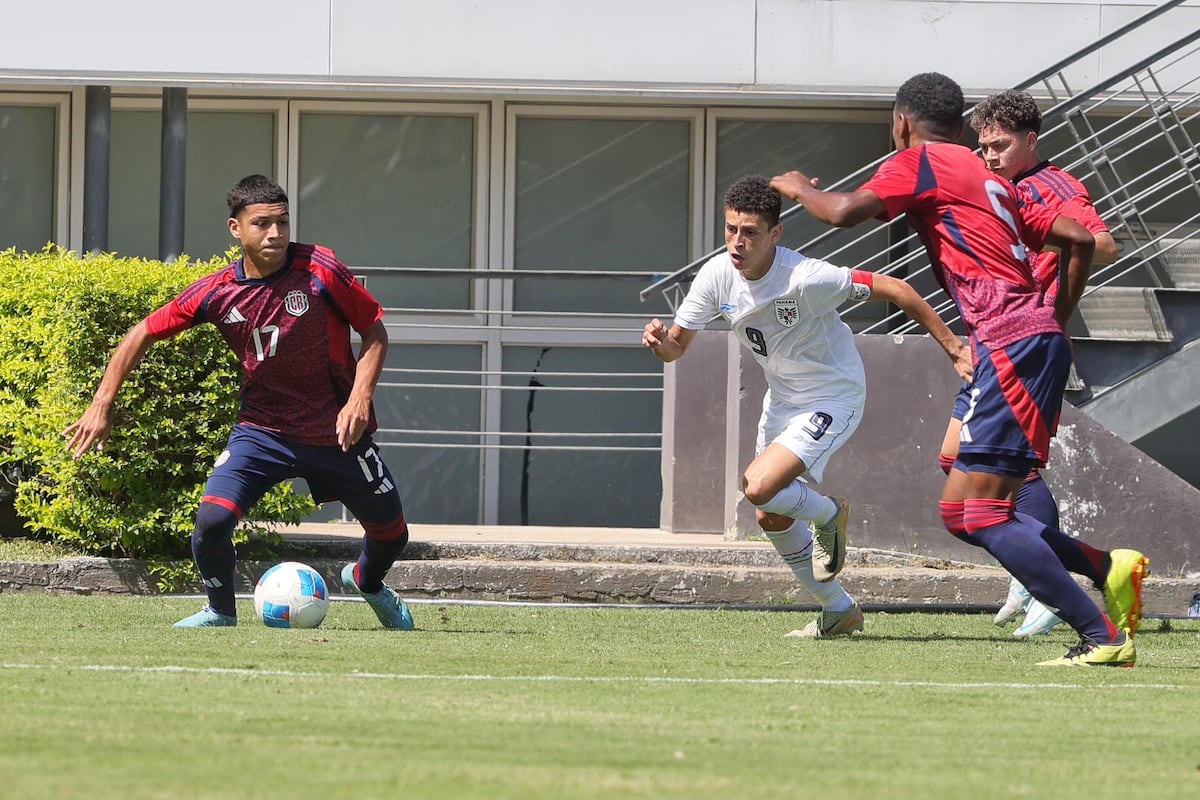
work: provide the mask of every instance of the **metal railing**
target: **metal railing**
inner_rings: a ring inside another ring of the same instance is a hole
[[[1040,154],[1083,181],[1092,192],[1095,206],[1122,246],[1119,260],[1094,270],[1085,295],[1116,283],[1157,287],[1173,285],[1163,259],[1186,241],[1200,238],[1200,31],[1193,31],[1086,89],[1074,90],[1070,76],[1087,72],[1085,60],[1111,56],[1136,33],[1155,23],[1169,24],[1165,17],[1186,0],[1174,0],[1163,4],[1012,88],[1025,90],[1050,105],[1043,113]],[[959,321],[954,304],[934,282],[928,258],[915,233],[889,222],[848,229],[828,229],[796,249],[812,256],[904,277],[919,287],[928,287],[925,298],[949,324]],[[674,310],[700,265],[724,249],[718,248],[641,291],[643,301],[660,291]],[[919,328],[898,309],[872,322],[856,326],[858,332],[914,332]],[[865,182],[890,155],[872,162],[827,187],[831,190],[853,190]],[[846,254],[882,236],[887,246],[849,261]],[[785,210],[784,219],[806,213],[800,205]],[[861,302],[843,309],[847,318],[864,309]]]

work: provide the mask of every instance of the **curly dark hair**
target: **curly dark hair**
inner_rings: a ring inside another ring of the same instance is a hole
[[[760,175],[749,175],[739,179],[729,187],[724,198],[725,207],[739,213],[754,214],[763,217],[772,228],[779,223],[782,207],[782,201],[780,195],[770,188],[770,180]]]
[[[896,109],[922,124],[931,132],[939,136],[954,137],[960,132],[964,109],[964,97],[960,86],[951,78],[936,72],[919,73],[905,81],[897,91],[895,101]]]
[[[1002,92],[988,96],[973,110],[970,122],[972,128],[977,132],[995,125],[1010,131],[1017,132],[1031,131],[1039,134],[1043,118],[1034,99],[1027,91],[1007,90]]]
[[[245,177],[238,181],[227,194],[226,202],[229,208],[231,218],[236,217],[249,205],[260,204],[266,204],[289,203],[287,195],[277,183],[268,177],[258,174],[253,174]]]

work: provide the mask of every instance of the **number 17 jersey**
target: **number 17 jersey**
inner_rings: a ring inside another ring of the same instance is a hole
[[[146,318],[147,332],[156,339],[165,339],[201,323],[213,324],[238,358],[243,375],[238,422],[271,431],[295,443],[320,446],[336,446],[336,419],[353,386],[357,363],[350,340],[350,327],[361,333],[383,317],[382,307],[327,247],[291,243],[284,268],[263,279],[247,277],[240,260],[198,280]],[[373,433],[377,426],[373,408],[366,433]]]

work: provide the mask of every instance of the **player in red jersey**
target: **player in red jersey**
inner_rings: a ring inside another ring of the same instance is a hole
[[[1029,207],[1023,215],[1012,182],[997,178],[972,151],[956,142],[961,134],[964,102],[960,86],[942,74],[925,72],[906,81],[897,92],[893,116],[893,136],[898,152],[855,192],[822,192],[806,174],[796,171],[776,177],[771,186],[829,225],[850,227],[874,218],[888,220],[904,213],[926,247],[936,278],[956,303],[976,357],[970,404],[962,424],[959,454],[949,474],[939,507],[948,531],[971,544],[985,548],[1038,599],[1053,609],[1081,635],[1080,645],[1043,664],[1131,666],[1137,661],[1133,638],[1096,605],[1073,578],[1047,537],[1076,541],[1015,510],[1012,497],[1032,467],[1044,464],[1057,422],[1070,362],[1069,346],[1063,329],[1083,291],[1095,246],[1094,238],[1078,223],[1043,208]],[[1049,244],[1068,256],[1063,283],[1053,306],[1044,304],[1044,294],[1033,273],[1026,247],[1040,250]],[[1110,598],[1126,597],[1125,586],[1104,587],[1109,612],[1117,617],[1121,609]]]
[[[346,588],[362,594],[386,628],[408,630],[414,626],[407,604],[382,580],[407,543],[409,535],[398,490],[371,437],[376,428],[372,399],[389,344],[380,305],[328,248],[289,242],[289,201],[282,188],[265,176],[251,175],[238,182],[228,194],[230,233],[241,242],[243,258],[197,281],[132,328],[114,351],[90,407],[63,432],[76,459],[93,446],[103,448],[111,429],[113,404],[121,385],[152,344],[203,322],[214,325],[238,358],[243,374],[240,411],[232,433],[205,486],[192,539],[192,551],[209,600],[201,611],[175,624],[179,627],[236,626],[233,530],[245,511],[271,487],[292,477],[304,477],[318,503],[339,499],[365,528],[360,558],[343,569],[341,577]],[[357,360],[349,340],[352,326],[363,340]]]
[[[1074,219],[1090,231],[1097,242],[1092,264],[1112,264],[1118,256],[1117,245],[1091,201],[1088,191],[1077,179],[1040,156],[1037,144],[1043,118],[1033,97],[1026,92],[1011,90],[989,96],[972,110],[971,125],[978,135],[982,156],[990,171],[1014,182],[1024,207],[1042,206]],[[1063,621],[1030,595],[1014,577],[1006,601],[995,619],[1001,625],[1024,608],[1026,617],[1013,634],[1023,636],[1047,633]],[[1086,552],[1087,559],[1076,559],[1077,549],[1071,546],[1058,553],[1070,570],[1087,577],[1098,588],[1102,588],[1115,559],[1117,569],[1128,571],[1137,562],[1144,571],[1149,561],[1138,551]],[[1060,528],[1057,503],[1036,467],[1027,477],[1014,500],[1017,512],[1027,514],[1052,528]],[[948,473],[958,453],[961,421],[969,406],[970,385],[966,383],[958,395],[943,443],[940,459],[942,469]],[[1033,256],[1034,273],[1045,294],[1046,301],[1053,305],[1060,277],[1058,253],[1048,249]],[[1124,623],[1130,633],[1135,634],[1138,620],[1135,616]]]

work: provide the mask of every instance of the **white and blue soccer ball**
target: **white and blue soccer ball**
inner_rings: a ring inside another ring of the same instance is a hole
[[[322,623],[329,609],[329,595],[325,581],[317,571],[300,562],[283,562],[268,569],[257,582],[254,593],[255,614],[269,627],[315,629]]]

